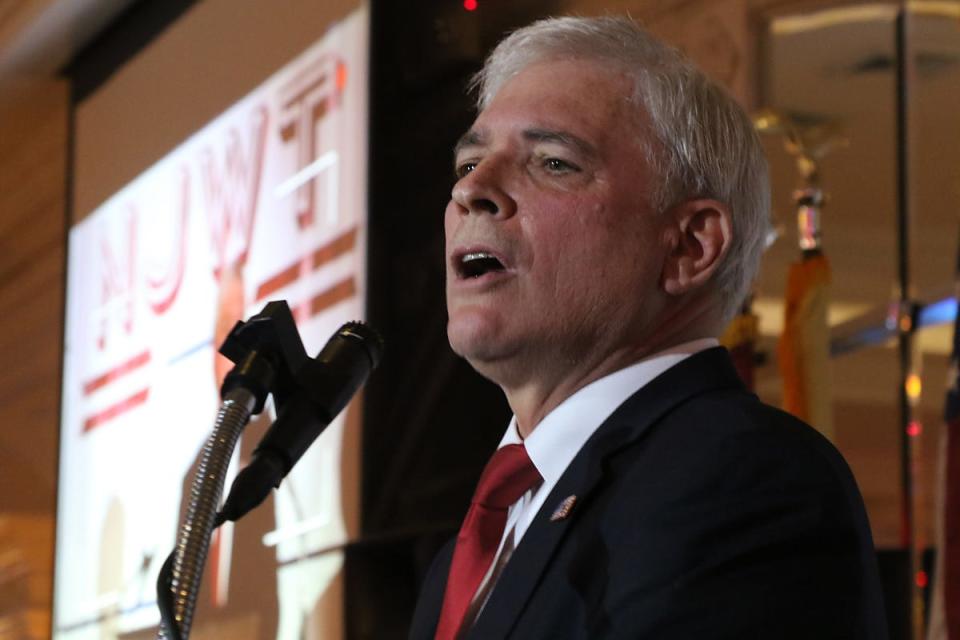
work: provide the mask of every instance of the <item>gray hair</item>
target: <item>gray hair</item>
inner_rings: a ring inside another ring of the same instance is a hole
[[[472,82],[479,89],[478,108],[483,111],[506,81],[530,65],[547,61],[576,58],[611,63],[634,78],[635,90],[631,100],[647,111],[653,140],[642,140],[651,167],[661,179],[648,204],[659,213],[686,199],[708,197],[725,203],[732,211],[733,241],[729,253],[714,275],[724,319],[730,319],[742,304],[756,274],[769,224],[770,192],[767,162],[750,118],[725,90],[711,81],[676,50],[653,37],[630,18],[609,16],[596,18],[567,17],[544,19],[512,33],[496,47]]]

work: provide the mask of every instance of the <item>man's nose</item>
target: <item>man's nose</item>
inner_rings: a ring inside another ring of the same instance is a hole
[[[454,185],[451,196],[461,213],[488,214],[504,217],[513,216],[516,210],[516,203],[508,193],[507,182],[509,168],[508,163],[503,159],[488,157],[477,163],[473,169],[458,180]]]

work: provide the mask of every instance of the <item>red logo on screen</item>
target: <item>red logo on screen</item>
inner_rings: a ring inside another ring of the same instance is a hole
[[[295,189],[297,219],[301,229],[311,226],[316,218],[316,177],[337,161],[317,156],[319,144],[317,133],[317,124],[334,109],[340,106],[347,79],[347,65],[339,58],[329,53],[308,66],[309,71],[302,74],[281,90],[280,138],[286,143],[295,145],[297,157],[297,173],[288,179]]]
[[[159,272],[149,271],[145,277],[148,302],[152,311],[157,315],[162,315],[168,311],[176,299],[182,284],[186,267],[187,245],[187,234],[190,206],[190,175],[187,167],[181,167],[180,217],[173,216],[174,231],[171,250],[167,254],[166,264],[155,265]]]
[[[229,128],[219,148],[205,147],[200,156],[201,178],[210,228],[215,274],[218,280],[223,269],[232,265],[241,265],[245,263],[253,229],[259,194],[267,132],[268,114],[266,107],[261,106],[251,116],[248,128],[244,132],[235,127]]]
[[[120,233],[111,236],[105,228],[99,232],[100,264],[100,303],[97,309],[97,348],[101,351],[107,351],[114,340],[122,336],[125,342],[134,332],[136,317],[137,240],[138,210],[131,203],[127,208],[125,217],[117,227],[121,229]],[[130,356],[128,346],[121,344],[121,349],[112,348],[120,357],[120,361],[106,369],[95,373],[82,383],[82,392],[85,397],[92,397],[134,372],[142,368],[150,362],[150,351],[145,350]],[[83,420],[83,432],[87,432],[146,402],[149,388],[138,388],[131,393],[123,393],[121,397],[97,409]]]
[[[136,243],[137,211],[131,204],[128,208],[128,214],[120,226],[125,229],[120,238],[111,238],[105,233],[100,236],[100,255],[101,297],[99,309],[99,329],[97,345],[100,350],[106,349],[110,337],[118,327],[126,334],[132,333],[134,324],[135,312]]]

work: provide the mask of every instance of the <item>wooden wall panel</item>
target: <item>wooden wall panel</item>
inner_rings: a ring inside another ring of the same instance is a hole
[[[10,571],[0,573],[0,590],[5,604],[0,607],[0,637],[48,638],[51,604],[62,331],[65,240],[65,191],[67,144],[67,87],[63,81],[46,79],[26,82],[17,88],[16,101],[5,104],[0,114],[0,358],[0,486],[0,557]]]

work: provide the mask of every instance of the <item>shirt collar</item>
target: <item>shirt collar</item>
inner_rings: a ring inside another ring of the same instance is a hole
[[[617,407],[634,393],[665,371],[691,355],[720,344],[715,338],[702,338],[677,345],[648,357],[634,364],[603,377],[580,389],[561,403],[544,418],[525,441],[518,433],[516,415],[512,418],[499,446],[524,443],[530,458],[547,485],[554,485],[586,441]]]

